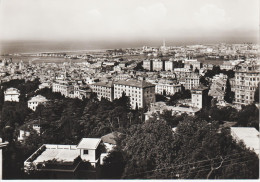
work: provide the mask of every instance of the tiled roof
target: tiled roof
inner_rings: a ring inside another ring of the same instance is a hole
[[[101,137],[101,139],[104,143],[108,143],[111,144],[116,145],[116,143],[115,139],[122,134],[118,132],[113,132],[111,133],[110,133]]]
[[[145,81],[140,81],[132,80],[126,81],[120,80],[114,83],[116,84],[123,85],[127,85],[129,86],[143,88],[149,87],[153,87],[156,86],[150,83]]]

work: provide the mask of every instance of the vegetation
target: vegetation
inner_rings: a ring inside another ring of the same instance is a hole
[[[221,129],[220,125],[225,121],[237,121],[237,126],[251,126],[259,129],[258,120],[259,110],[254,104],[245,106],[239,111],[231,107],[218,108],[213,105],[210,109],[201,110],[196,116],[180,115],[172,115],[170,111],[165,111],[161,114],[143,123],[145,109],[138,108],[134,110],[131,109],[129,99],[123,92],[122,97],[111,102],[103,98],[99,101],[94,93],[89,99],[82,100],[65,98],[58,94],[52,93],[50,89],[37,90],[37,82],[25,82],[16,80],[15,84],[22,85],[26,91],[21,94],[22,100],[18,103],[1,102],[0,127],[1,137],[10,142],[4,153],[4,179],[20,179],[31,178],[23,173],[23,162],[43,144],[49,143],[64,144],[77,144],[82,137],[100,137],[113,131],[117,131],[123,133],[117,140],[117,147],[108,154],[96,177],[104,179],[157,179],[164,179],[168,178],[181,179],[239,179],[258,178],[259,164],[258,157],[242,145],[234,142],[228,129]],[[30,129],[30,135],[22,143],[17,141],[17,133],[21,127],[27,128],[32,122],[38,122],[41,126],[41,133],[37,134],[34,130]],[[27,110],[27,101],[31,96],[41,94],[50,100],[47,104],[38,106],[35,112]],[[174,104],[179,99],[190,98],[190,92],[185,90],[172,96],[169,102]],[[16,87],[17,85],[8,82],[3,85]],[[0,93],[3,93],[3,87],[1,87]],[[174,133],[172,127],[177,127]],[[38,174],[33,174],[36,179]]]

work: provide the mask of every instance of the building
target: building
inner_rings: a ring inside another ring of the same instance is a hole
[[[237,65],[245,61],[243,60],[232,60],[228,61],[224,61],[223,64],[220,65],[220,69],[227,70],[233,70],[235,67]]]
[[[31,98],[28,102],[28,108],[32,109],[34,112],[39,104],[43,104],[47,102],[48,101],[44,96],[38,95],[36,96]]]
[[[181,90],[181,84],[168,81],[163,81],[163,80],[156,83],[155,84],[155,93],[163,95],[165,94],[168,95],[173,95],[177,92],[180,92]]]
[[[177,78],[181,78],[185,77],[193,72],[189,69],[187,68],[174,68],[174,73],[175,73]]]
[[[155,116],[154,115],[158,113],[162,114],[165,111],[171,111],[172,113],[172,115],[178,115],[183,114],[185,113],[189,115],[193,115],[194,116],[200,109],[196,107],[189,107],[173,106],[169,106],[164,102],[155,102],[155,103],[151,105],[150,109],[144,114],[145,116],[145,121],[149,120],[151,118]]]
[[[114,98],[117,99],[121,97],[124,91],[127,97],[128,95],[130,98],[130,103],[132,108],[135,109],[137,105],[138,107],[139,108],[149,107],[150,104],[155,102],[155,85],[152,84],[144,81],[128,80],[130,81],[121,81],[121,80],[114,83]]]
[[[101,153],[101,138],[82,138],[78,145],[64,145],[48,144],[44,144],[29,157],[24,163],[24,168],[25,172],[33,170],[42,171],[59,172],[63,172],[74,173],[82,162],[90,162],[91,165],[95,167],[98,164]]]
[[[172,61],[165,61],[165,71],[173,71],[174,69],[174,62]]]
[[[85,86],[85,87],[78,85],[74,85],[74,98],[77,98],[82,100],[84,98],[90,98],[92,91],[90,88]]]
[[[193,88],[199,86],[200,82],[200,78],[199,74],[193,73],[189,73],[191,74],[186,74],[186,77],[183,79],[185,79],[185,83],[184,85],[185,89],[191,90]]]
[[[246,147],[255,152],[258,156],[259,158],[260,154],[259,152],[260,150],[259,139],[260,133],[253,127],[230,127],[231,135],[234,139],[238,142],[242,141],[245,145]]]
[[[143,67],[145,70],[152,71],[153,67],[153,61],[151,60],[143,60]]]
[[[99,138],[82,138],[78,145],[76,147],[78,151],[79,149],[80,156],[83,161],[89,161],[94,167],[97,164],[101,153],[101,145],[100,147],[101,139]]]
[[[164,61],[158,59],[154,59],[156,60],[153,60],[153,71],[164,71],[165,69],[165,65]]]
[[[4,101],[17,102],[19,102],[20,91],[18,89],[14,88],[8,88],[4,93]]]
[[[52,92],[57,92],[66,97],[71,97],[71,95],[74,95],[74,89],[73,82],[68,81],[64,80],[55,80],[57,81],[53,82],[52,87]]]
[[[108,99],[109,101],[113,101],[114,97],[114,87],[113,82],[109,81],[111,82],[98,82],[91,85],[90,85],[92,89],[93,92],[97,94],[97,97],[100,101],[102,97]]]
[[[225,75],[221,73],[222,74],[216,75],[214,76],[212,80],[212,85],[211,83],[210,89],[208,95],[211,96],[219,101],[223,101],[224,99],[226,87],[227,79],[227,75]]]
[[[255,91],[259,83],[260,73],[260,64],[254,61],[250,61],[252,62],[246,62],[241,64],[236,67],[235,72],[235,76],[233,84],[231,89],[234,93],[235,91],[235,98],[234,103],[237,105],[245,105],[250,104],[254,102],[254,97]]]
[[[188,59],[184,60],[184,68],[190,69],[194,71],[197,69],[200,70],[198,69],[202,68],[202,62],[201,64],[198,60],[197,62],[197,59]]]
[[[191,89],[192,106],[201,109],[205,107],[207,103],[208,89],[208,88],[201,85],[198,86]]]

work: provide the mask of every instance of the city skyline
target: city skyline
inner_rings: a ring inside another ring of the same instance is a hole
[[[73,1],[69,0],[41,1],[22,0],[24,1],[10,0],[6,1],[2,0],[0,4],[0,27],[1,41],[65,41],[106,42],[116,44],[125,44],[129,43],[132,45],[146,43],[157,44],[165,39],[167,43],[193,42],[204,43],[233,42],[257,42],[259,35],[259,4],[257,0],[247,1],[243,0],[235,1],[210,0],[182,1],[154,0],[150,1],[146,0],[140,2],[136,1],[82,1],[81,0]]]

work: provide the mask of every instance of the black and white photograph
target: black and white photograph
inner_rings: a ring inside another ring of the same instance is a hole
[[[260,137],[259,126],[260,46],[259,42],[260,26],[260,0],[0,0],[0,181],[57,180],[114,180],[171,180],[243,180],[254,181],[259,180]]]

